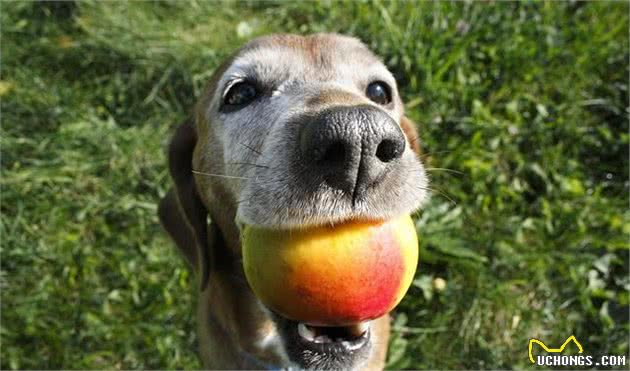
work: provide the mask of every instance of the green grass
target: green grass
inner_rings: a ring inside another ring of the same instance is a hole
[[[629,262],[628,163],[628,2],[443,3],[433,2],[212,3],[200,2],[72,2],[56,3],[4,2],[0,4],[2,73],[0,82],[2,171],[1,369],[199,368],[194,321],[195,282],[157,222],[156,203],[170,185],[163,151],[173,129],[190,111],[205,82],[223,59],[249,38],[273,32],[335,31],[358,36],[380,55],[398,78],[409,115],[417,121],[428,166],[461,172],[430,171],[435,196],[417,218],[421,242],[421,264],[414,284],[395,314],[395,328],[389,355],[389,368],[473,369],[478,368],[528,368],[527,340],[534,336],[555,347],[574,333],[588,354],[628,354]],[[444,290],[435,284],[437,277],[446,281]]]

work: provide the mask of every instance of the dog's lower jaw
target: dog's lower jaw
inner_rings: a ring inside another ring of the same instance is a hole
[[[277,314],[269,312],[277,326],[286,353],[292,361],[291,369],[334,370],[382,370],[385,363],[390,326],[389,321],[389,314],[369,322],[365,333],[361,336],[363,340],[356,338],[353,343],[344,345],[337,343],[338,346],[327,346],[324,340],[324,344],[310,343],[312,339],[300,333],[298,322],[285,319]]]
[[[353,359],[352,361],[348,361],[345,356],[341,355],[329,354],[322,356],[318,354],[314,354],[308,350],[303,350],[301,357],[303,362],[297,365],[302,369],[313,370],[338,370],[342,371],[347,370],[365,370],[368,361],[371,355],[371,344],[367,344],[368,348],[366,354],[358,359]]]
[[[275,326],[274,331],[257,343],[257,347],[264,352],[271,352],[277,355],[282,361],[274,365],[277,368],[293,370],[363,370],[371,354],[371,344],[364,358],[356,359],[352,363],[342,362],[336,355],[320,356],[314,353],[308,354],[309,350],[304,349],[298,350],[297,359],[291,357],[290,353],[296,353],[289,350],[295,343],[289,339],[288,334],[283,334],[281,320],[279,316],[268,309],[261,303],[258,304],[268,316],[273,319]]]

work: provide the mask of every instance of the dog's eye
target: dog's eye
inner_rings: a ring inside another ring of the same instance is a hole
[[[244,105],[251,102],[257,97],[258,93],[256,87],[252,84],[245,81],[236,83],[231,86],[227,92],[224,97],[224,104],[228,106],[239,106]]]
[[[366,94],[368,98],[378,104],[383,105],[389,104],[392,100],[390,87],[385,83],[381,81],[377,81],[369,84],[366,90]]]

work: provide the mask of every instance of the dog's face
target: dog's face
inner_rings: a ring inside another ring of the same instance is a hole
[[[336,35],[292,36],[286,35],[257,39],[238,51],[216,74],[205,97],[197,107],[197,141],[193,163],[197,187],[203,199],[231,205],[232,224],[262,226],[269,228],[302,228],[313,225],[332,224],[353,219],[382,220],[414,212],[426,198],[427,180],[424,169],[413,150],[415,139],[410,133],[394,78],[381,61],[356,39]],[[290,360],[303,368],[359,368],[369,355],[377,334],[371,334],[367,323],[341,327],[318,328],[288,320],[276,314],[271,314]]]
[[[259,39],[237,54],[217,81],[211,100],[203,105],[204,114],[216,139],[221,143],[223,168],[213,166],[217,173],[233,177],[224,179],[224,183],[237,198],[237,223],[275,228],[298,227],[356,219],[386,219],[416,210],[425,198],[427,181],[423,167],[414,154],[408,142],[418,138],[406,138],[400,126],[403,108],[393,77],[381,61],[356,39],[332,35],[316,35],[309,38],[288,36]]]

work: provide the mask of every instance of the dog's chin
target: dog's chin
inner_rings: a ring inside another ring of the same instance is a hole
[[[272,313],[272,317],[275,322],[287,354],[291,362],[301,369],[334,370],[343,370],[362,369],[370,354],[372,346],[372,338],[370,330],[370,321],[342,327],[330,327],[310,326],[303,323],[288,319],[276,313]]]

